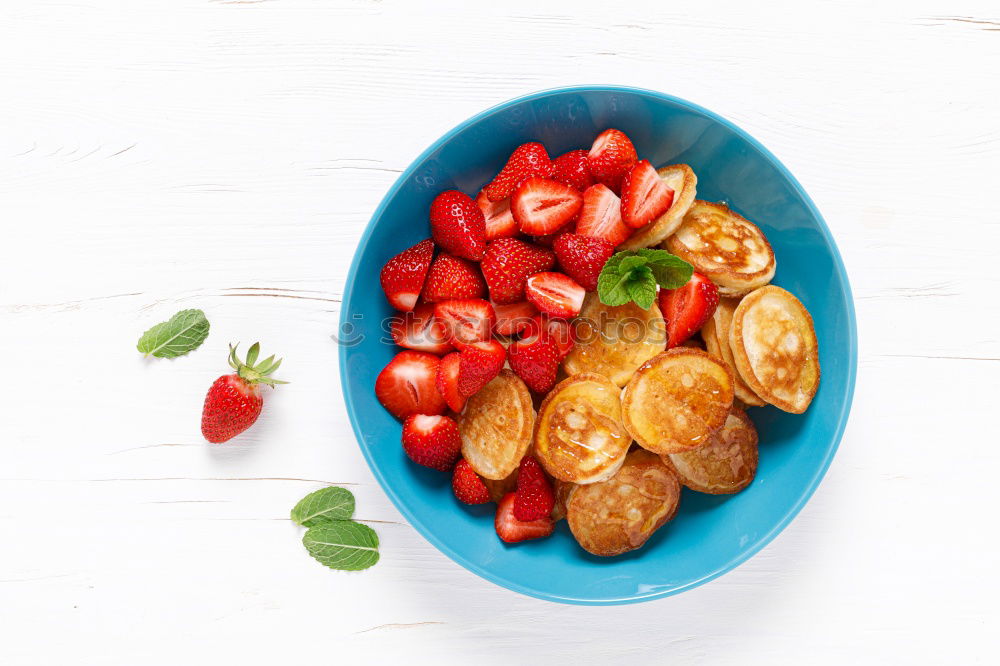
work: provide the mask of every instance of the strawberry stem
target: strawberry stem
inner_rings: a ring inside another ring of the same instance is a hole
[[[265,384],[273,387],[279,384],[287,384],[287,381],[277,380],[270,376],[280,366],[282,359],[275,360],[273,355],[255,365],[260,351],[259,342],[255,342],[248,351],[245,360],[241,361],[236,353],[237,345],[230,344],[229,364],[243,380],[252,385],[259,383]]]

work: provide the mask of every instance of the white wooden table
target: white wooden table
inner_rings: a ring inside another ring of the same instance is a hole
[[[794,3],[768,9],[762,3],[530,2],[427,4],[403,0],[4,1],[0,6],[0,202],[4,251],[0,266],[0,339],[4,352],[0,438],[0,660],[2,664],[360,663],[545,660],[557,663],[904,663],[994,663],[1000,642],[996,397],[1000,367],[997,182],[1000,171],[1000,6],[995,2]],[[852,420],[829,474],[807,508],[776,541],[733,573],[680,596],[627,607],[567,607],[526,598],[484,582],[441,555],[400,518],[366,467],[349,427],[339,385],[334,332],[348,263],[365,223],[394,178],[438,135],[484,107],[533,90],[578,83],[621,83],[667,91],[723,113],[760,139],[796,174],[827,219],[844,255],[857,297],[861,358]],[[383,540],[382,562],[359,575],[329,571],[308,558],[286,513],[301,496],[330,482],[348,485]],[[233,443],[211,447],[200,438],[198,423],[204,391],[225,368],[225,343],[258,341],[286,358],[281,374],[294,382],[269,395],[261,422]],[[143,329],[185,307],[203,308],[213,323],[202,349],[177,361],[144,360],[133,347]]]

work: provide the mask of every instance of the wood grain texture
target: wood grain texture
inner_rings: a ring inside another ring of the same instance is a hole
[[[503,663],[527,656],[556,663],[885,663],[993,662],[998,628],[995,511],[1000,495],[991,473],[1000,460],[992,418],[1000,359],[995,182],[1000,166],[1000,16],[995,2],[662,3],[421,3],[402,0],[122,1],[36,1],[0,5],[0,214],[7,244],[0,270],[0,343],[6,351],[0,475],[0,664],[299,663],[329,654],[380,661]],[[836,236],[855,288],[861,346],[858,388],[850,425],[828,476],[806,509],[777,540],[740,569],[683,595],[633,607],[564,607],[522,597],[484,582],[438,553],[400,518],[364,464],[342,406],[333,341],[347,265],[366,221],[393,180],[426,145],[456,123],[488,106],[535,89],[600,81],[673,92],[728,116],[771,148],[808,189]],[[286,356],[281,373],[294,382],[268,395],[264,416],[245,436],[222,448],[204,444],[196,426],[205,389],[223,367],[227,342],[240,340]],[[383,558],[374,569],[354,574],[328,571],[310,560],[286,514],[300,497],[330,482],[349,486],[357,497],[357,517],[379,529]],[[198,352],[172,361],[140,358],[133,346],[142,330],[189,306],[202,308],[213,322],[210,337]]]

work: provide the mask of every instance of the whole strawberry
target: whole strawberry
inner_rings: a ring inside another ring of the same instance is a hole
[[[430,210],[430,221],[432,236],[435,243],[447,252],[455,256],[476,261],[481,260],[486,247],[486,227],[483,212],[469,196],[457,190],[450,190],[438,194],[432,202]]]
[[[210,387],[204,403],[201,427],[203,436],[211,443],[222,443],[245,431],[256,421],[262,409],[263,401],[259,385],[264,384],[273,387],[287,382],[274,379],[270,376],[281,364],[281,359],[275,360],[274,355],[256,364],[260,348],[259,343],[254,343],[248,351],[245,362],[236,357],[236,346],[230,345],[229,365],[237,372],[219,377]]]
[[[614,246],[605,240],[571,233],[565,233],[558,236],[553,244],[555,254],[560,266],[565,273],[588,291],[596,291],[598,278],[605,264],[614,253]]]

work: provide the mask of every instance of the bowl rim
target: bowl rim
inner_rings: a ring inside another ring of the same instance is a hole
[[[492,106],[464,120],[445,133],[414,158],[389,189],[370,218],[358,243],[345,281],[339,330],[348,324],[349,308],[362,255],[373,235],[375,223],[384,213],[390,202],[415,172],[417,167],[459,133],[487,117],[515,105],[559,94],[576,93],[628,93],[668,102],[701,114],[722,125],[739,136],[771,162],[788,181],[816,220],[823,239],[830,248],[834,266],[845,287],[843,293],[847,318],[849,362],[847,366],[846,395],[828,451],[820,466],[816,469],[806,489],[771,529],[730,560],[702,577],[671,588],[617,598],[577,598],[555,594],[525,586],[514,580],[502,577],[467,559],[435,536],[400,499],[364,446],[357,409],[349,393],[346,366],[347,346],[340,345],[338,359],[343,397],[355,438],[369,468],[394,505],[421,536],[452,560],[473,573],[499,586],[534,598],[567,604],[596,606],[631,604],[674,595],[695,588],[731,571],[755,555],[778,536],[799,513],[815,492],[826,473],[838,449],[848,421],[854,397],[857,369],[857,329],[853,295],[848,274],[837,246],[827,224],[812,200],[790,170],[770,151],[751,135],[733,122],[693,102],[654,90],[621,85],[599,84],[549,88],[513,98]]]

